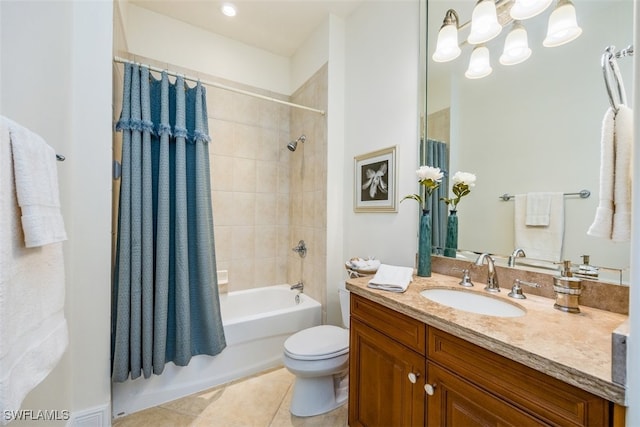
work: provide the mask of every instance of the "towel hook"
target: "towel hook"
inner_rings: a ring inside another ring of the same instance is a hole
[[[627,103],[623,80],[616,59],[619,55],[615,53],[615,45],[610,45],[605,50],[601,58],[601,63],[605,85],[609,99],[610,104],[614,111],[617,112],[619,108],[620,104],[625,104]],[[613,91],[611,82],[612,76],[615,81],[615,92]],[[627,48],[622,55],[626,55],[630,48]]]

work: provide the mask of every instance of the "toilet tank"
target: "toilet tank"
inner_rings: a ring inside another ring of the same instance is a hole
[[[343,327],[349,328],[350,322],[350,292],[346,288],[346,283],[343,281],[339,283],[338,288],[340,305],[343,323]]]

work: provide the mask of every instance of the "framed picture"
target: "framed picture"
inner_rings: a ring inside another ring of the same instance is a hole
[[[396,166],[396,146],[387,148],[354,157],[354,212],[397,212],[396,201],[397,175]]]

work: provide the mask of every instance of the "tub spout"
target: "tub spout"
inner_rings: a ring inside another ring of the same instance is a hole
[[[294,285],[293,285],[289,288],[292,290],[298,290],[303,293],[304,285],[302,281],[300,281]]]

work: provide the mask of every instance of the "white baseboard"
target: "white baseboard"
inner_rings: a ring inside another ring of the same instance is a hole
[[[111,427],[111,416],[110,403],[105,405],[99,406],[72,413],[71,418],[68,424],[69,427]]]

